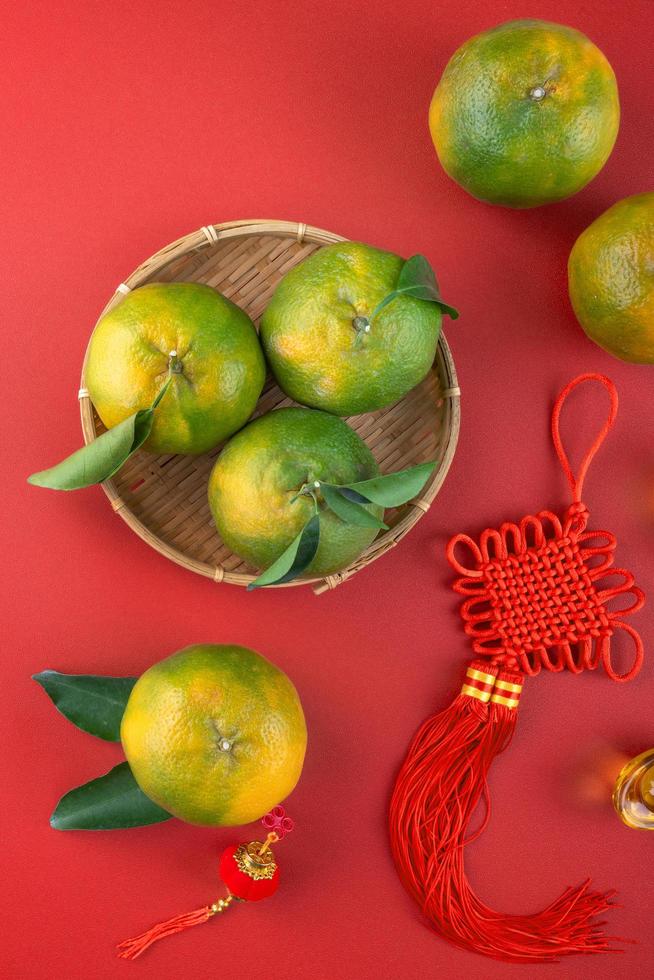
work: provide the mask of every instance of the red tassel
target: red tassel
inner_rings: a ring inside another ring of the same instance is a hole
[[[492,688],[498,669],[483,662],[472,662],[466,678],[475,690],[479,687],[479,696],[469,696],[464,689],[448,708],[425,722],[414,738],[399,774],[391,801],[389,821],[392,851],[401,879],[409,892],[423,908],[439,886],[442,860],[460,838],[485,788],[477,776],[481,736],[488,728],[488,705]],[[476,674],[488,676],[488,683],[476,678]]]
[[[612,947],[592,918],[609,907],[611,894],[602,895],[588,891],[588,881],[576,889],[570,889],[543,911],[533,916],[514,916],[495,912],[482,903],[471,889],[464,870],[463,852],[466,845],[483,831],[489,817],[487,777],[492,760],[509,745],[515,726],[522,676],[483,662],[472,663],[461,694],[446,711],[426,722],[415,737],[398,776],[390,807],[390,832],[393,855],[402,881],[421,907],[433,928],[454,944],[508,962],[549,962],[571,953],[607,952]],[[468,837],[468,829],[473,813],[483,798],[487,809],[479,829]],[[470,675],[488,675],[493,671],[497,678],[491,694],[479,679],[470,681]]]
[[[118,957],[126,959],[135,959],[148,949],[155,942],[161,939],[207,921],[215,914],[224,910],[230,903],[233,897],[229,896],[214,905],[201,908],[189,913],[181,914],[158,924],[134,938],[124,941],[118,945]]]

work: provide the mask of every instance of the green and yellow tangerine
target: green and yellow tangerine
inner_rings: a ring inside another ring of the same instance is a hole
[[[398,297],[373,317],[376,308],[395,288],[404,261],[400,256],[356,242],[344,242],[322,248],[286,274],[278,286],[261,320],[261,339],[273,373],[285,394],[302,404],[339,415],[351,415],[373,411],[396,402],[425,377],[435,358],[442,316],[438,305],[406,296]]]
[[[568,264],[569,294],[575,314],[588,337],[616,357],[629,362],[654,364],[654,191],[631,196],[619,201],[601,215],[579,236],[571,251]]]
[[[109,429],[140,409],[149,407],[170,375],[172,382],[155,413],[152,431],[143,448],[156,453],[201,453],[209,450],[242,426],[253,412],[265,379],[265,363],[254,325],[243,311],[209,286],[196,283],[153,283],[132,291],[98,322],[91,339],[85,373],[86,384],[97,413]]]
[[[255,651],[240,646],[218,645],[191,646],[154,665],[139,678],[130,695],[121,724],[121,741],[133,774],[144,794],[170,813],[190,823],[211,826],[232,826],[256,821],[293,791],[301,773],[307,742],[306,724],[296,688],[284,673]]]
[[[437,153],[444,170],[475,197],[488,202],[518,208],[534,207],[566,198],[580,190],[602,169],[614,146],[619,126],[620,110],[616,78],[607,58],[584,34],[563,25],[536,20],[511,21],[471,38],[452,56],[435,91],[429,110],[429,126]]]
[[[315,505],[312,495],[299,493],[306,486],[318,481],[344,485],[379,476],[379,469],[369,448],[344,421],[323,412],[300,408],[284,408],[267,414],[252,422],[230,440],[219,456],[209,479],[209,502],[218,531],[227,546],[255,568],[265,569],[283,553],[314,514]],[[357,558],[376,537],[377,529],[346,524],[324,505],[317,490],[320,518],[320,541],[316,555],[305,571],[305,577],[322,576],[341,570]],[[383,507],[371,504],[367,509],[380,519],[383,515]]]

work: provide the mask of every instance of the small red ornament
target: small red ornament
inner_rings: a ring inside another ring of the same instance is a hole
[[[156,925],[138,936],[118,944],[118,955],[125,959],[135,959],[157,940],[202,923],[226,910],[234,901],[249,902],[259,901],[273,895],[279,887],[279,868],[270,845],[277,842],[294,827],[293,821],[285,815],[283,807],[277,806],[263,818],[262,823],[269,830],[265,842],[257,841],[231,844],[222,851],[219,863],[219,875],[228,890],[226,897],[192,912],[179,915]]]
[[[232,844],[223,851],[220,859],[219,870],[220,876],[233,897],[245,901],[258,901],[273,895],[279,886],[279,869],[269,847],[263,852],[261,842],[254,841],[247,844]]]

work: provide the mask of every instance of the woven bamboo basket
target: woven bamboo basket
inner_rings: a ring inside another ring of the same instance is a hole
[[[207,479],[221,446],[202,456],[156,456],[143,451],[136,452],[114,478],[102,485],[114,511],[150,546],[181,566],[215,581],[247,586],[256,576],[256,572],[225,546],[214,527],[207,500]],[[151,281],[194,281],[209,284],[243,308],[257,324],[279,280],[288,270],[322,246],[345,240],[340,236],[302,223],[261,220],[245,220],[202,227],[165,247],[141,264],[117,289],[100,316],[114,307],[128,291]],[[440,462],[418,499],[385,514],[390,529],[379,536],[358,560],[343,571],[323,579],[301,579],[279,587],[311,584],[316,595],[335,587],[393,548],[426,512],[443,483],[455,452],[460,422],[459,391],[454,363],[445,338],[441,333],[436,360],[427,378],[395,406],[372,413],[349,418],[348,422],[368,444],[384,473],[394,471],[434,458]],[[79,394],[83,434],[87,444],[104,430],[85,387],[85,357]],[[293,404],[269,376],[255,414],[260,415],[274,408]]]

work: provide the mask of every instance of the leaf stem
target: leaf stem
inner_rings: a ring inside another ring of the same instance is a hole
[[[377,315],[399,295],[398,290],[394,290],[379,302],[369,317],[370,324],[374,320]]]
[[[168,377],[166,381],[157,395],[154,401],[151,406],[152,410],[156,409],[159,404],[170,386],[172,379],[172,375],[169,368],[169,373]]]

